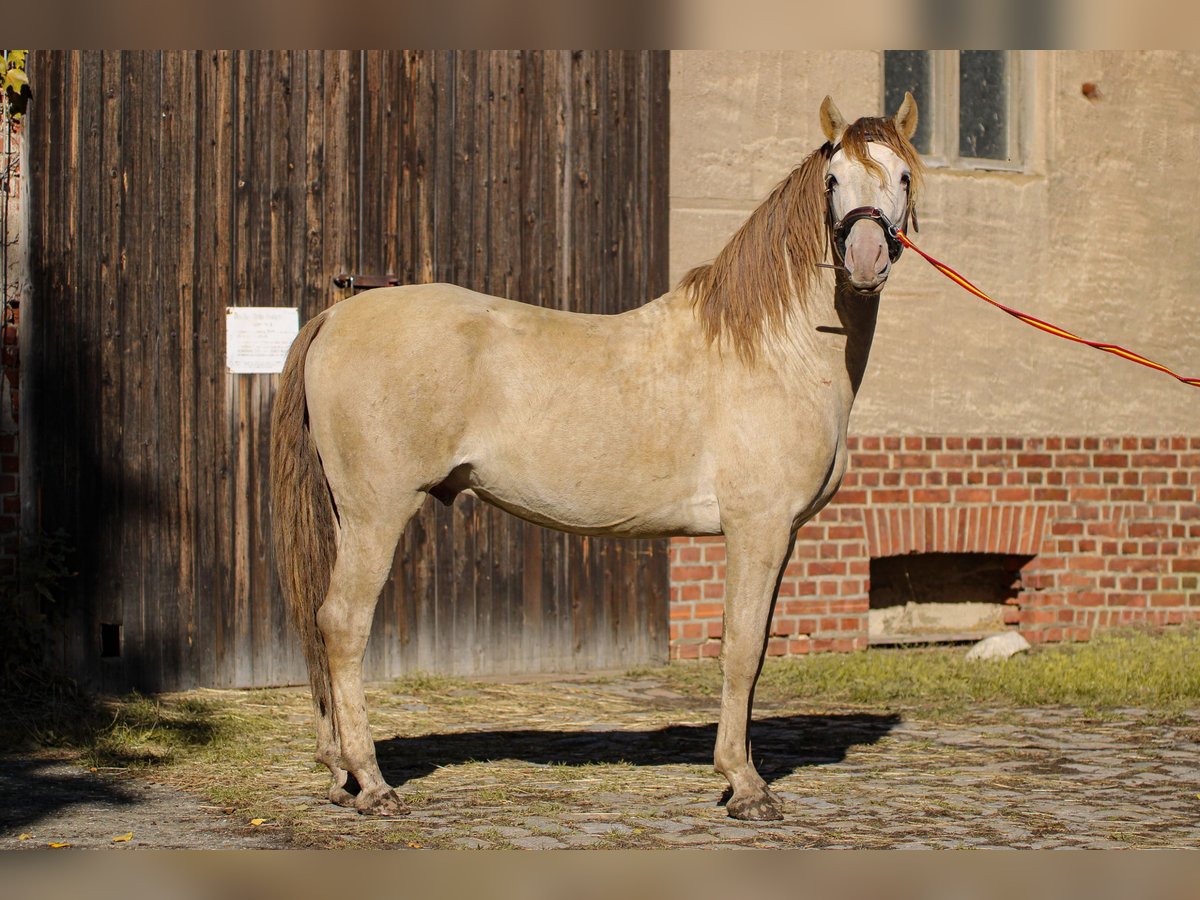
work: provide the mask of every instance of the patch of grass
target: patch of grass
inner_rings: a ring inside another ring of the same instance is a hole
[[[1099,633],[1089,643],[1045,645],[1003,661],[967,661],[963,647],[921,647],[875,648],[856,654],[821,654],[786,660],[768,660],[763,670],[758,695],[761,699],[872,706],[958,708],[982,704],[1020,706],[1070,706],[1093,710],[1132,707],[1169,712],[1200,703],[1200,628],[1192,626],[1160,630],[1128,630]],[[720,673],[716,664],[688,664],[660,670],[675,688],[688,693],[716,697],[720,691]]]
[[[135,692],[122,698],[102,704],[102,708],[111,710],[112,718],[107,724],[94,728],[84,744],[82,761],[91,766],[135,767],[172,761],[181,754],[207,747],[232,735],[230,723],[218,717],[212,704],[197,698],[184,698],[172,703],[146,697]]]
[[[395,680],[389,683],[387,687],[389,692],[395,694],[419,696],[440,696],[457,690],[472,687],[471,683],[459,678],[450,676],[426,673],[414,673]]]

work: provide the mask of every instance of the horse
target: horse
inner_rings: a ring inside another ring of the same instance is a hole
[[[332,772],[329,800],[367,814],[400,815],[406,806],[380,773],[369,729],[361,669],[374,609],[402,531],[429,495],[447,503],[469,494],[532,523],[578,534],[649,538],[685,535],[725,535],[727,570],[721,667],[724,675],[713,767],[730,781],[727,815],[744,820],[779,820],[783,809],[752,763],[747,731],[780,577],[800,526],[825,506],[837,490],[847,466],[847,422],[866,367],[882,290],[901,248],[895,233],[911,216],[923,166],[911,142],[919,112],[909,94],[894,115],[846,121],[828,96],[819,109],[825,140],[778,185],[710,263],[693,269],[668,293],[620,315],[590,315],[536,307],[442,283],[379,288],[343,300],[308,321],[290,348],[274,400],[270,457],[275,551],[281,583],[310,673],[319,760]]]

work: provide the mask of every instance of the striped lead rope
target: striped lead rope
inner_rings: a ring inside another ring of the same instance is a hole
[[[1184,377],[1164,366],[1118,345],[1087,340],[1057,326],[997,302],[953,269],[927,254],[915,245],[904,232],[897,229],[896,234],[901,243],[921,256],[937,270],[973,295],[1025,323],[1053,335],[1111,353],[1168,375],[1187,385],[1200,388],[1200,377]]]

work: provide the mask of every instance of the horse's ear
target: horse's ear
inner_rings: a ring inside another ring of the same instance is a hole
[[[906,92],[904,98],[894,118],[895,126],[906,139],[911,139],[917,128],[918,122],[918,110],[916,102],[911,92]]]
[[[820,119],[823,132],[827,140],[831,143],[836,143],[846,127],[846,121],[830,97],[826,95],[820,107]]]

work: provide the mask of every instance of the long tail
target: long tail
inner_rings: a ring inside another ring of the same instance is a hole
[[[272,500],[274,548],[280,580],[294,626],[304,648],[317,714],[332,721],[331,686],[327,653],[315,616],[326,596],[336,555],[335,516],[331,496],[315,443],[308,427],[305,382],[305,363],[310,346],[326,319],[324,312],[310,320],[299,333],[288,354],[274,400],[270,452],[270,483]]]

